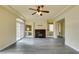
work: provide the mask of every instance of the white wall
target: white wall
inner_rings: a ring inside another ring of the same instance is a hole
[[[12,44],[16,41],[16,16],[14,15],[4,8],[0,6],[0,50]]]
[[[57,21],[62,19],[65,18],[65,44],[73,48],[78,51],[79,51],[79,6],[75,6],[66,11],[62,14],[55,18],[56,20]],[[55,32],[55,34],[56,34],[56,33]]]

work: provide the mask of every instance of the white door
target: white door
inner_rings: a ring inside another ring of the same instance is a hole
[[[24,21],[19,21],[22,19],[18,19],[17,21],[16,19],[16,40],[19,40],[24,37],[24,30],[25,32],[24,28],[25,30],[24,25]]]

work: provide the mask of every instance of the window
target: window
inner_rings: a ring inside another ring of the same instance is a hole
[[[48,26],[48,30],[52,32],[54,31],[54,27],[53,24],[49,24]]]

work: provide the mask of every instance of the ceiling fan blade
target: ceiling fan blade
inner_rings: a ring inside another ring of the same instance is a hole
[[[43,6],[45,5],[40,5],[41,8],[45,7]]]
[[[36,14],[38,12],[34,12],[32,15]]]
[[[49,11],[40,11],[42,12],[49,13]]]
[[[29,10],[32,10],[37,11],[37,9],[29,8]]]

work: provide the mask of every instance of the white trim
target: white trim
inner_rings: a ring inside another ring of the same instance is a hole
[[[70,5],[68,6],[63,9],[57,14],[53,17],[53,19],[57,18],[59,16],[64,13],[66,12],[64,11],[67,11],[74,7],[73,5]]]
[[[10,6],[2,6],[7,9],[19,17],[23,19],[25,19],[25,16],[23,15],[19,12],[13,8],[9,5]],[[64,8],[58,13],[54,16],[53,15],[53,19],[54,19],[58,16],[65,12],[65,11],[70,9],[70,8],[74,7],[74,5],[70,5],[68,6],[67,6]]]
[[[7,45],[2,48],[0,48],[0,51],[14,44],[24,38],[24,37],[11,43]]]
[[[7,45],[6,45],[2,48],[0,48],[0,51],[12,45],[18,41],[16,41],[11,43]]]
[[[78,52],[79,52],[79,50],[73,47],[66,43],[64,44],[66,45]]]
[[[53,36],[46,36],[49,37],[55,37]]]
[[[9,5],[4,5],[6,6],[1,6],[6,9],[7,9],[7,10],[15,15],[23,20],[25,20],[25,18],[21,13],[17,11]]]
[[[28,38],[30,37],[31,38],[35,38],[32,36],[24,36]]]

